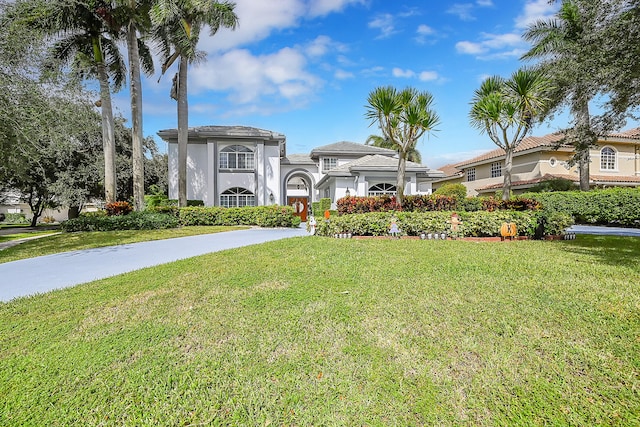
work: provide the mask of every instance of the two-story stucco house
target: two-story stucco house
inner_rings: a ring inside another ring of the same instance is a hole
[[[286,136],[275,132],[245,126],[204,126],[189,129],[187,156],[187,198],[202,200],[206,206],[254,206],[274,204],[291,205],[305,221],[309,204],[324,197],[330,198],[334,201],[347,195],[356,196],[391,194],[396,192],[396,179],[398,160],[396,151],[349,142],[340,142],[316,148],[308,154],[286,154]],[[411,162],[407,162],[405,194],[430,194],[432,180],[444,177],[442,172]],[[169,172],[169,198],[177,198],[177,129],[159,131],[158,135],[168,142]]]
[[[538,183],[555,178],[563,178],[578,182],[579,178],[576,165],[570,167],[568,163],[573,153],[573,147],[566,145],[559,145],[564,137],[560,132],[539,137],[531,136],[524,139],[514,152],[512,171],[512,191],[517,194],[524,192]],[[613,133],[599,139],[596,146],[590,150],[590,186],[640,186],[640,127],[623,132]],[[446,183],[461,183],[466,186],[468,195],[493,194],[503,186],[504,149],[496,149],[473,158],[441,167],[446,177],[435,181],[433,185],[434,189]]]

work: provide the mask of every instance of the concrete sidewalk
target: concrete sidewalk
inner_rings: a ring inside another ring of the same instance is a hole
[[[302,228],[278,229],[263,229],[252,229],[145,242],[55,254],[0,264],[0,301],[8,301],[15,298],[72,286],[140,269],[208,253],[292,237],[305,236],[309,234]]]

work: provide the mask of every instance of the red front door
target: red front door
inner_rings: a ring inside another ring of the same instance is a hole
[[[288,197],[288,205],[294,209],[294,214],[300,217],[302,222],[306,222],[308,213],[308,199],[304,197]]]

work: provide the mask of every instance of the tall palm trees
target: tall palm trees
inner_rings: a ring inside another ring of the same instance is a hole
[[[502,200],[509,200],[511,188],[511,175],[513,152],[521,142],[530,130],[534,120],[541,117],[546,111],[549,100],[550,84],[539,71],[525,70],[517,70],[508,80],[495,76],[486,79],[474,93],[471,110],[469,115],[471,124],[482,132],[486,132],[494,143],[505,151],[505,158]]]
[[[132,161],[133,183],[133,198],[135,210],[142,210],[144,206],[144,157],[142,115],[142,87],[140,69],[140,64],[147,75],[152,74],[154,70],[150,52],[147,47],[138,36],[138,32],[144,33],[150,31],[151,27],[149,12],[151,5],[151,0],[124,0],[119,8],[125,12],[121,15],[125,17],[123,24],[126,39],[129,65],[131,114],[132,120]]]
[[[222,27],[234,29],[238,23],[238,18],[234,12],[235,4],[228,2],[219,2],[215,0],[158,0],[154,5],[152,11],[152,19],[156,26],[156,37],[161,40],[165,61],[162,67],[162,74],[179,58],[178,72],[174,80],[172,91],[172,97],[177,100],[178,130],[178,206],[187,206],[187,186],[186,181],[187,159],[188,124],[187,73],[189,64],[204,58],[203,52],[196,50],[202,28],[208,25],[212,36]]]
[[[597,143],[597,135],[592,126],[589,103],[597,94],[600,88],[596,74],[602,67],[598,62],[602,55],[593,54],[593,49],[597,49],[598,44],[592,38],[599,33],[596,29],[598,25],[596,15],[587,12],[581,0],[563,0],[555,18],[547,21],[539,21],[529,27],[522,37],[533,44],[531,48],[522,59],[541,59],[541,66],[556,86],[556,92],[553,97],[555,108],[567,102],[574,120],[574,126],[568,134],[568,140],[576,149],[575,159],[579,166],[580,182],[580,189],[584,191],[589,190],[589,148]]]
[[[400,91],[391,86],[386,87],[379,87],[370,92],[367,102],[365,117],[371,120],[371,124],[377,123],[385,139],[389,141],[397,150],[399,154],[399,158],[397,178],[397,202],[402,205],[404,195],[406,164],[407,157],[410,150],[415,148],[417,142],[425,133],[434,131],[440,120],[436,112],[432,109],[433,97],[428,91],[421,92],[413,88],[406,88]]]
[[[26,20],[29,25],[40,29],[47,34],[58,37],[51,51],[52,61],[72,65],[80,75],[95,77],[98,81],[100,89],[100,99],[96,104],[101,108],[104,158],[105,162],[105,201],[109,203],[116,200],[116,177],[114,127],[110,86],[111,81],[116,88],[120,88],[125,79],[124,71],[125,67],[113,35],[105,25],[112,17],[112,9],[109,3],[100,1],[86,2],[69,2],[63,1],[44,5],[35,3],[26,13]]]

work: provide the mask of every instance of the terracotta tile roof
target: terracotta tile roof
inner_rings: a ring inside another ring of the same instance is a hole
[[[624,176],[602,175],[591,175],[590,180],[593,184],[603,184],[626,183],[640,183],[640,176]],[[531,186],[538,183],[552,179],[566,179],[575,182],[579,182],[579,178],[577,175],[551,174],[545,174],[544,176],[528,180],[512,181],[512,187],[514,188],[526,186]],[[490,190],[501,189],[503,185],[502,183],[489,185],[476,189],[478,192]]]
[[[564,132],[556,132],[541,137],[531,136],[524,139],[514,151],[515,154],[526,151],[542,147],[547,147],[552,148],[557,147],[560,142],[564,137]],[[505,151],[501,148],[497,148],[473,158],[454,164],[455,167],[460,168],[472,164],[490,160],[495,158],[499,158],[505,155]],[[640,128],[636,128],[617,133],[610,133],[607,137],[601,138],[604,140],[608,138],[629,139],[640,139]],[[561,145],[561,147],[571,147],[568,145]]]
[[[640,128],[634,128],[622,132],[614,133],[610,133],[607,137],[626,139],[640,139]]]
[[[558,132],[550,134],[541,137],[531,136],[524,139],[513,152],[517,153],[541,147],[555,147],[564,137],[563,133]],[[467,165],[484,161],[500,157],[505,155],[505,151],[501,147],[472,158],[453,165],[459,168]]]
[[[457,168],[455,164],[448,164],[438,168],[438,170],[442,171],[447,178],[455,176],[464,172],[458,168]]]

